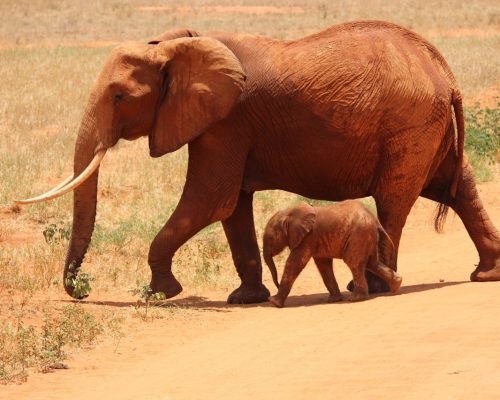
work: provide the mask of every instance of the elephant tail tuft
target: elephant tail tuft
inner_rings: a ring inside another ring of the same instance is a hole
[[[448,214],[449,206],[443,202],[440,202],[436,209],[436,214],[434,220],[434,227],[436,232],[441,233],[443,232],[443,230],[447,215]],[[449,195],[447,192],[445,195],[448,199]]]

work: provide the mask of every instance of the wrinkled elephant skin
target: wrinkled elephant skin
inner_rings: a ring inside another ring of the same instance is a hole
[[[310,198],[336,201],[373,195],[381,224],[392,240],[396,256],[403,227],[411,208],[420,195],[453,208],[462,220],[479,254],[479,268],[472,275],[472,280],[500,280],[500,235],[488,216],[477,193],[472,171],[463,154],[464,121],[461,95],[452,72],[436,48],[418,35],[394,24],[377,21],[362,21],[337,25],[299,40],[285,41],[240,34],[201,34],[187,30],[169,31],[147,44],[123,44],[112,51],[93,87],[77,138],[74,161],[74,176],[80,175],[96,156],[123,139],[131,140],[148,135],[151,156],[158,157],[189,144],[188,172],[182,196],[175,210],[151,244],[148,259],[152,272],[152,288],[171,297],[183,290],[171,272],[172,259],[178,248],[204,227],[221,220],[242,285],[229,296],[229,303],[265,302],[270,293],[262,284],[262,268],[253,219],[252,199],[255,191],[277,189],[293,192]],[[77,273],[90,242],[95,220],[98,178],[98,168],[74,193],[73,229],[64,271]],[[382,239],[381,259],[388,263],[390,252]]]

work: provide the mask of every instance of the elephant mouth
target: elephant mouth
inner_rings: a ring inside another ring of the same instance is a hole
[[[38,196],[32,198],[14,201],[17,204],[29,204],[47,201],[61,196],[75,189],[82,184],[96,171],[100,164],[106,153],[107,149],[103,148],[97,150],[92,160],[82,173],[75,178],[73,174],[55,187],[47,192]]]

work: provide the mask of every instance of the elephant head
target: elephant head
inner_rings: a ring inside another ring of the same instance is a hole
[[[287,245],[292,250],[298,247],[306,236],[312,231],[316,218],[316,212],[312,206],[305,204],[301,204],[297,206],[277,213],[272,216],[266,225],[263,237],[263,253],[264,259],[272,275],[276,287],[279,287],[277,272],[273,257],[280,254]]]
[[[90,243],[95,221],[99,164],[108,149],[116,144],[120,139],[133,140],[142,136],[149,136],[150,156],[157,157],[172,152],[199,136],[209,127],[228,116],[244,87],[245,74],[237,57],[219,41],[205,37],[183,37],[151,44],[123,44],[112,51],[94,85],[81,122],[76,142],[74,158],[74,174],[55,188],[41,196],[17,202],[23,204],[52,199],[75,189],[72,233],[64,269],[65,290],[72,296],[73,290],[66,278],[69,272],[76,275]]]

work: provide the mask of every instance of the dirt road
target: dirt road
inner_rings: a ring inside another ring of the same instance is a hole
[[[405,279],[399,295],[380,296],[361,303],[326,304],[326,292],[313,265],[308,266],[299,279],[285,309],[275,309],[266,304],[254,306],[229,306],[224,303],[226,293],[213,293],[206,299],[187,296],[180,300],[189,310],[189,315],[144,325],[130,333],[117,350],[110,344],[104,344],[89,352],[78,354],[69,361],[70,369],[48,374],[34,374],[25,385],[0,387],[0,399],[139,399],[150,400],[199,399],[327,399],[339,398],[360,399],[500,399],[500,283],[472,283],[467,279],[477,260],[474,248],[458,218],[449,218],[444,235],[434,234],[430,224],[432,213],[430,204],[420,201],[414,208],[405,229],[400,252],[400,271]],[[500,182],[480,185],[487,208],[496,225],[500,226]],[[336,273],[342,288],[349,279],[347,268],[337,261]],[[271,289],[269,274],[265,272],[266,282]]]

